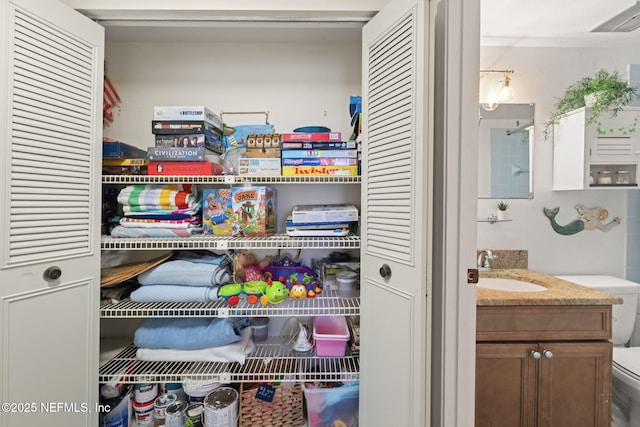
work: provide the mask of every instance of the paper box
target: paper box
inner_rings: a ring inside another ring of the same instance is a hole
[[[223,154],[224,152],[221,135],[217,134],[213,134],[208,132],[197,134],[193,133],[183,134],[155,134],[155,147],[205,147],[206,149],[218,154]]]
[[[206,161],[148,161],[148,175],[191,176],[199,176],[222,175],[223,167],[219,164]]]
[[[147,155],[146,151],[130,145],[118,141],[108,140],[103,142],[103,158],[116,159],[146,159]]]
[[[197,147],[148,147],[148,160],[153,161],[205,161],[205,149],[203,146]]]
[[[334,222],[343,221],[350,222],[359,220],[358,210],[354,205],[348,204],[326,204],[322,205],[300,205],[294,206],[291,214],[292,220],[294,224],[305,223]]]
[[[282,176],[358,176],[358,166],[282,166]]]
[[[276,223],[275,190],[269,187],[261,186],[230,188],[218,189],[203,189],[203,234],[224,235],[238,237],[265,237],[275,233]]]
[[[280,158],[249,158],[243,157],[238,159],[238,175],[253,176],[281,176],[281,167]]]
[[[256,134],[254,135],[249,135],[247,139],[246,152],[247,157],[252,158],[281,158],[280,139],[280,134]]]
[[[153,119],[157,121],[176,121],[180,120],[189,121],[204,121],[210,123],[218,129],[223,129],[223,123],[221,117],[206,107],[204,106],[154,106],[154,112]]]

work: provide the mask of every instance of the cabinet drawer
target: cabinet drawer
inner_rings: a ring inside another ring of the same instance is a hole
[[[611,338],[611,306],[495,306],[489,307],[477,306],[476,335],[476,341],[511,341],[534,340],[606,340]]]

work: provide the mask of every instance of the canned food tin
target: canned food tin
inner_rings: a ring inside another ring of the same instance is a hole
[[[192,404],[188,407],[186,411],[185,422],[185,427],[203,427],[202,420],[202,414],[204,410],[204,405],[200,403],[201,404]]]
[[[172,393],[163,394],[156,398],[154,405],[154,418],[156,421],[155,425],[158,426],[165,425],[166,410],[169,405],[177,400],[177,396]]]
[[[204,402],[203,425],[207,427],[233,427],[237,426],[238,418],[238,394],[236,390],[230,387],[220,387],[207,395]]]
[[[176,400],[176,401],[168,405],[165,412],[165,427],[185,427],[185,414],[187,407],[186,402],[181,400]]]

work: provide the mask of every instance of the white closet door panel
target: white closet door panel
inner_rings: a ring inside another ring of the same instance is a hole
[[[91,126],[96,112],[92,103],[96,74],[93,64],[95,51],[90,44],[78,38],[71,37],[67,32],[17,8],[13,17],[14,42],[12,77],[17,86],[13,93],[11,109],[11,123],[17,127],[12,139],[11,166],[8,265],[40,261],[42,256],[53,258],[86,254],[92,251],[91,230],[97,225],[91,211],[92,198],[98,196],[91,192],[93,181],[92,176],[94,131]],[[14,230],[26,228],[36,216],[45,221],[47,216],[64,214],[75,211],[76,220],[79,214],[85,221],[83,233],[79,227],[71,234],[67,228],[57,229],[58,225],[48,224],[47,233],[34,233],[29,237]],[[46,194],[37,195],[41,180],[32,180],[34,172],[52,183],[63,179],[70,185],[63,189],[48,187]],[[29,88],[34,83],[48,92],[48,97],[32,96]],[[74,107],[70,115],[64,113],[69,107]],[[58,152],[58,145],[64,148]],[[40,141],[44,136],[48,141]]]
[[[400,0],[391,2],[365,26],[363,37],[363,165],[362,190],[361,351],[361,424],[370,427],[396,426],[415,427],[427,425],[429,411],[428,302],[426,292],[430,242],[429,228],[430,208],[429,156],[430,150],[428,98],[428,4],[420,0]]]
[[[99,329],[98,324],[100,252],[100,179],[104,37],[104,29],[81,15],[56,1],[24,0],[0,0],[0,55],[6,59],[0,67],[0,153],[3,177],[0,181],[0,237],[3,243],[0,251],[0,401],[10,403],[34,403],[35,412],[0,412],[0,425],[55,425],[84,426],[97,425],[95,406],[98,396],[97,374]],[[47,406],[61,401],[63,408]]]
[[[64,386],[79,377],[84,379],[95,374],[95,367],[91,365],[92,322],[77,322],[79,318],[87,319],[91,317],[94,294],[91,290],[92,282],[68,283],[53,289],[46,289],[4,297],[2,301],[2,330],[4,354],[4,364],[11,367],[3,378],[3,383],[10,384],[3,398],[3,402],[36,403],[35,411],[30,412],[20,411],[6,413],[6,427],[23,425],[84,426],[97,425],[92,422],[88,404],[96,399],[90,394],[94,391],[86,385],[72,388]],[[53,413],[47,413],[50,402],[62,402],[70,406],[62,408],[53,407]],[[41,387],[41,382],[45,382],[50,385]],[[95,413],[95,406],[90,410]]]

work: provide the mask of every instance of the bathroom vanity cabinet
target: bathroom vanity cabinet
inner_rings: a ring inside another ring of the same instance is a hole
[[[543,286],[546,290],[538,292],[518,292],[477,287],[476,295],[476,427],[523,427],[610,426],[612,367],[612,305],[622,303],[620,298],[532,270],[507,268],[481,273],[481,277],[513,279]]]
[[[499,426],[503,427],[566,426],[572,425],[600,427],[609,425],[610,415],[612,344],[608,340],[611,335],[611,305],[559,306],[479,306],[477,312],[476,375],[476,427]]]
[[[603,113],[594,124],[587,124],[590,114],[590,109],[582,108],[574,111],[563,117],[553,129],[553,191],[611,188],[637,188],[639,176],[638,169],[640,154],[640,135],[639,130],[640,108],[628,107],[615,117]],[[618,183],[617,171],[626,171],[622,175],[629,177]]]

